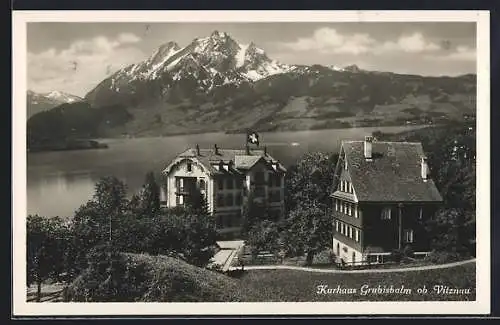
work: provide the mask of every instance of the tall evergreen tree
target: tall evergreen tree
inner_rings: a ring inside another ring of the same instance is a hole
[[[145,179],[145,183],[143,187],[141,192],[140,199],[141,210],[142,214],[151,217],[155,216],[159,212],[160,208],[160,187],[155,177],[153,172],[147,172]]]

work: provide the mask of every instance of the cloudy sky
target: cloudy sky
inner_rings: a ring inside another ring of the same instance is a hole
[[[187,46],[194,38],[207,36],[214,30],[227,32],[239,43],[253,42],[266,51],[269,57],[288,64],[318,64],[343,66],[355,64],[364,69],[426,75],[456,75],[476,72],[476,23],[423,22],[419,23],[405,23],[367,22],[360,23],[150,23],[29,23],[27,36],[28,56],[28,88],[37,92],[57,90],[83,96],[111,73],[130,64],[143,60],[152,54],[160,45],[169,41],[175,41],[181,46]]]

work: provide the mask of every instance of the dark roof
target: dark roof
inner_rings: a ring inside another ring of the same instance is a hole
[[[247,154],[246,150],[234,149],[218,149],[216,154],[214,149],[199,149],[199,155],[197,154],[197,150],[193,148],[189,148],[177,156],[176,159],[185,157],[186,158],[195,158],[213,173],[223,173],[228,171],[222,170],[217,170],[214,166],[221,162],[224,164],[232,164],[232,168],[228,172],[239,172],[247,170],[253,167],[258,161],[262,160],[269,164],[278,163],[277,170],[285,173],[286,169],[278,161],[263,150],[250,150],[250,154]]]
[[[342,146],[345,153],[349,171],[356,196],[358,201],[381,202],[441,202],[442,198],[433,181],[429,178],[425,182],[421,176],[421,158],[425,156],[421,143],[399,142],[372,142],[372,161],[367,161],[364,157],[364,141],[343,141]]]

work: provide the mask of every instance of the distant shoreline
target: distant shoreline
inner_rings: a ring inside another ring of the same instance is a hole
[[[282,129],[268,130],[256,128],[247,128],[259,133],[270,133],[272,134],[277,133],[300,132],[322,131],[333,130],[363,129],[370,128],[397,128],[401,127],[418,128],[433,127],[442,125],[441,123],[429,124],[421,123],[423,124],[405,124],[383,125],[365,125],[345,127],[336,127],[314,128],[309,129],[305,128],[301,129]],[[127,139],[141,138],[187,136],[205,134],[215,134],[238,135],[246,134],[247,129],[240,129],[236,130],[207,130],[185,131],[173,132],[165,134],[148,134],[124,135],[124,134],[115,136],[105,137],[101,137],[97,139]]]
[[[64,141],[47,143],[35,145],[31,145],[28,149],[28,152],[33,153],[39,152],[62,151],[84,150],[99,149],[106,149],[109,147],[108,144],[103,143],[93,140],[72,140],[70,141],[66,140]]]

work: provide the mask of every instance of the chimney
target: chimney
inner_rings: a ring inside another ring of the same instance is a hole
[[[422,158],[421,156],[421,176],[424,182],[427,181],[428,175],[428,170],[427,157],[423,156]]]
[[[196,144],[196,155],[199,156],[200,156],[200,148],[198,144]]]
[[[366,160],[371,160],[372,158],[372,150],[373,136],[365,136],[364,145],[364,156]]]
[[[217,156],[219,153],[219,152],[217,144],[214,144],[214,152]]]

